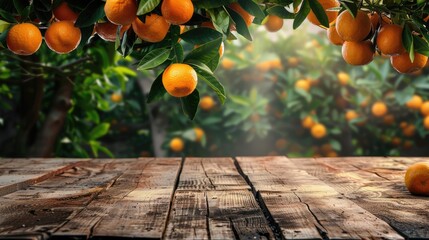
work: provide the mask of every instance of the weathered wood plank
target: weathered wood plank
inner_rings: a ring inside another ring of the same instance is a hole
[[[390,239],[404,239],[399,235],[388,224],[353,202],[345,198],[333,188],[329,186],[319,179],[298,168],[292,161],[284,157],[266,157],[264,158],[238,158],[237,160],[244,174],[246,174],[256,190],[260,193],[262,199],[275,220],[281,228],[285,238],[293,238],[310,239],[324,237],[343,239],[356,239],[379,238],[386,237]],[[269,186],[263,180],[269,178],[276,179],[272,181],[277,183],[275,191]],[[290,208],[295,208],[298,204],[301,211],[291,210],[284,210]],[[307,218],[310,221],[303,224],[302,220],[295,219]],[[305,209],[302,204],[306,205],[308,213]],[[289,222],[289,224],[282,224],[285,222]],[[314,233],[321,232],[317,235]],[[317,231],[313,231],[315,227]]]
[[[395,229],[408,238],[413,239],[418,239],[429,238],[429,203],[426,198],[411,195],[404,186],[403,179],[407,166],[418,161],[426,161],[429,159],[415,158],[387,158],[380,157],[376,158],[344,158],[322,159],[308,159],[305,163],[301,161],[300,168],[321,179],[346,197],[386,222]],[[327,168],[326,165],[335,165],[336,169],[334,172],[331,168]]]
[[[27,187],[32,184],[37,183],[64,172],[71,168],[80,164],[89,159],[16,159],[13,161],[7,161],[0,165],[0,197]]]
[[[235,167],[233,159],[227,158],[213,158],[209,159],[193,158],[185,159],[184,165],[177,190],[173,199],[173,204],[165,236],[168,239],[273,239],[274,236],[266,221],[263,213],[250,190],[250,186],[246,182]]]
[[[90,237],[99,238],[107,237],[112,238],[154,238],[158,239],[162,237],[162,233],[165,227],[170,203],[178,173],[180,169],[180,159],[139,159],[133,162],[127,163],[128,167],[115,182],[113,185],[91,202],[81,211],[74,216],[54,233],[54,237],[59,239],[70,238],[86,238]]]
[[[0,235],[4,237],[13,235],[18,236],[27,237],[33,234],[39,238],[44,235],[37,234],[37,232],[51,233],[56,228],[67,221],[67,218],[75,213],[91,201],[94,196],[110,185],[119,174],[123,165],[119,163],[115,164],[113,160],[95,160],[88,162],[84,162],[77,167],[72,168],[59,175],[57,175],[42,182],[31,186],[26,189],[17,191],[7,195],[0,197],[0,213],[2,214],[0,220]]]

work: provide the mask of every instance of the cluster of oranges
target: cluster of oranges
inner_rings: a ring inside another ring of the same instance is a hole
[[[355,17],[347,10],[339,13],[328,9],[340,6],[337,0],[318,0],[326,11],[330,25],[326,32],[329,40],[333,45],[342,45],[342,56],[347,63],[353,65],[364,65],[370,63],[374,58],[376,51],[383,56],[390,57],[391,63],[394,69],[401,73],[411,73],[422,69],[427,63],[428,57],[419,53],[415,52],[413,61],[411,60],[410,55],[405,49],[403,45],[402,38],[403,26],[393,23],[389,16],[381,13],[358,10]],[[311,11],[307,18],[312,23],[320,26],[320,23]]]

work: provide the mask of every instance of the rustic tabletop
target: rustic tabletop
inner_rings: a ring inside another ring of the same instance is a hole
[[[0,239],[84,239],[89,238],[191,239],[371,239],[375,238],[396,239],[429,239],[429,198],[410,195],[404,186],[403,178],[406,167],[415,162],[429,160],[424,158],[349,158],[291,159],[284,157],[239,157],[235,158],[195,158],[177,159],[173,158],[105,159],[0,159]]]

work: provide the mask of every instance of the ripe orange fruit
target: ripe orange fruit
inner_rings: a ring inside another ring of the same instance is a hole
[[[348,110],[345,115],[345,119],[350,122],[350,121],[359,117],[358,113],[356,111],[352,110]]]
[[[399,146],[400,145],[402,141],[401,138],[397,137],[393,137],[391,141],[391,144],[395,146]]]
[[[42,43],[43,38],[39,28],[34,25],[30,23],[20,23],[22,24],[17,24],[12,27],[7,34],[6,41],[7,46],[9,50],[15,54],[20,55],[31,55],[35,53],[40,47]]]
[[[288,64],[290,67],[294,67],[298,66],[300,62],[299,58],[295,57],[290,57],[286,60],[288,60]]]
[[[236,12],[242,17],[245,22],[247,26],[250,26],[253,21],[254,17],[254,16],[251,15],[246,11],[237,3],[233,3],[229,5],[229,9],[230,8]]]
[[[340,71],[342,72],[337,73],[337,77],[340,84],[344,86],[347,85],[350,79],[349,73],[348,75],[347,73]]]
[[[284,150],[287,146],[287,140],[282,138],[281,138],[277,140],[275,144],[275,146],[277,150]]]
[[[385,15],[382,15],[382,17],[380,20],[380,15],[376,12],[372,13],[369,13],[368,15],[370,19],[372,27],[372,28],[375,32],[379,27],[380,25],[383,26],[387,24],[390,24],[391,22],[390,18]]]
[[[397,55],[402,53],[405,52],[405,48],[403,47],[402,38],[402,33],[403,29],[400,25],[392,24],[387,24],[383,26],[382,26],[379,32],[378,33],[376,43],[378,48],[382,54],[391,56],[393,55]]]
[[[132,23],[132,27],[137,36],[141,39],[148,42],[159,42],[163,40],[167,34],[169,29],[170,25],[163,17],[153,13],[153,14],[145,16],[145,22],[143,23],[139,18],[135,18],[134,22]]]
[[[314,138],[319,139],[325,137],[327,133],[326,127],[322,124],[318,123],[311,128],[311,134]]]
[[[376,117],[381,117],[385,115],[388,111],[386,104],[380,101],[373,103],[371,110],[372,114]]]
[[[369,63],[373,60],[374,56],[374,49],[371,41],[369,40],[365,40],[367,41],[357,42],[351,42],[347,41],[343,43],[342,50],[342,55],[344,59],[348,64],[355,65],[364,65]]]
[[[336,28],[339,35],[344,41],[349,41],[356,42],[363,41],[368,35],[371,31],[371,22],[368,16],[365,12],[358,10],[356,17],[353,17],[350,12],[346,10],[341,13],[336,20]]]
[[[329,23],[335,21],[338,15],[338,11],[327,11],[327,9],[337,7],[340,5],[338,1],[334,0],[318,0],[318,1],[322,6],[328,18]],[[313,24],[319,26],[321,25],[313,11],[309,11],[311,12],[307,15],[307,20],[311,22]]]
[[[416,128],[413,124],[409,124],[403,129],[402,130],[403,135],[407,137],[411,137],[415,135]]]
[[[385,115],[383,118],[383,123],[386,125],[390,125],[394,124],[395,120],[395,118],[393,114],[387,114],[389,115]]]
[[[59,21],[71,21],[75,22],[77,20],[78,16],[79,15],[75,12],[69,7],[67,2],[64,1],[54,9],[53,10],[53,14],[56,20],[57,19]]]
[[[169,145],[171,150],[171,151],[175,152],[179,152],[183,151],[184,147],[184,142],[181,138],[177,137],[176,137],[172,139],[171,140]]]
[[[118,103],[122,101],[122,95],[117,93],[113,93],[111,96],[111,101],[115,103]]]
[[[116,40],[116,36],[118,27],[121,27],[120,32],[120,38],[122,38],[122,37],[127,30],[132,26],[130,25],[124,26],[116,25],[110,22],[105,22],[101,23],[97,23],[95,26],[95,31],[100,37],[101,38],[106,41],[115,42]]]
[[[295,82],[295,88],[304,90],[305,91],[309,91],[311,86],[311,84],[309,80],[305,79],[301,79]]]
[[[205,96],[200,99],[199,107],[203,110],[205,111],[209,111],[213,109],[216,104],[215,100],[210,96]]]
[[[405,179],[405,184],[407,188],[411,194],[429,196],[429,163],[421,162],[412,165],[408,167],[406,171],[404,181]]]
[[[161,12],[166,21],[172,24],[177,25],[183,24],[189,21],[192,17],[194,12],[194,8],[193,4],[191,0],[183,0],[179,1],[175,0],[163,0],[162,4],[161,5]]]
[[[58,21],[60,22],[55,22],[51,24],[48,28],[45,33],[45,41],[48,47],[54,52],[62,54],[69,53],[77,48],[81,40],[81,32],[79,28],[75,27],[73,21]]]
[[[406,101],[406,106],[410,109],[415,110],[419,110],[421,107],[423,103],[423,100],[421,96],[417,95],[413,95],[411,99],[407,102]]]
[[[429,101],[425,101],[424,103],[423,101],[422,107],[421,105],[420,111],[422,115],[427,116],[429,115]]]
[[[174,63],[167,67],[162,75],[162,82],[167,92],[171,95],[175,97],[184,97],[190,95],[195,89],[197,85],[198,80],[197,78],[197,74],[194,69],[190,66],[186,64],[178,63]]]
[[[276,32],[280,30],[283,26],[283,19],[275,15],[269,15],[267,18],[267,20],[264,25],[267,30],[267,31],[272,32]]]
[[[201,141],[205,133],[204,130],[198,127],[196,127],[194,128],[195,136],[195,141],[197,142]]]
[[[104,9],[106,16],[109,20],[111,22],[118,25],[122,25],[124,26],[132,24],[135,19],[136,19],[137,9],[138,9],[137,2],[134,0],[106,0],[105,4]]]
[[[330,26],[327,31],[327,35],[328,39],[332,44],[337,45],[343,45],[344,41],[338,34],[337,29],[336,31],[335,23],[331,23]]]
[[[426,130],[429,130],[429,116],[425,116],[424,120],[423,121],[423,125]]]
[[[394,56],[391,57],[391,64],[395,70],[399,72],[400,73],[411,73],[417,71],[421,69],[426,65],[428,58],[427,56],[415,52],[414,56],[414,60],[412,63],[410,57],[408,52],[407,52],[402,53],[402,54]]]
[[[305,128],[309,129],[311,128],[316,124],[311,116],[306,116],[301,122],[302,126]]]
[[[235,62],[228,58],[223,58],[222,63],[222,67],[227,70],[231,70],[235,65]]]

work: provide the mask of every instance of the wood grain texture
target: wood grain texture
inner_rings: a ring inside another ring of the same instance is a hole
[[[161,238],[165,226],[171,199],[175,183],[180,166],[180,159],[138,159],[125,164],[127,167],[110,187],[99,195],[92,201],[81,211],[74,216],[54,233],[54,237],[59,239],[80,237],[81,238],[93,237],[98,238],[108,237],[111,238]]]
[[[422,239],[429,238],[429,203],[426,197],[412,196],[406,189],[403,180],[406,168],[413,163],[423,161],[428,161],[428,158],[397,158],[374,157],[370,158],[336,158],[308,159],[304,162],[297,159],[293,160],[302,169],[304,169],[312,175],[321,179],[346,197],[373,214],[386,222],[393,228],[409,239]],[[335,166],[335,169],[331,167],[326,166]]]
[[[2,196],[25,188],[32,184],[36,184],[37,183],[64,172],[71,168],[80,164],[89,159],[17,159],[13,161],[6,160],[0,164],[0,196]]]
[[[300,169],[290,160],[284,157],[264,158],[237,158],[238,162],[244,174],[246,174],[253,185],[256,191],[258,191],[265,205],[281,228],[285,238],[293,238],[310,239],[324,237],[339,239],[356,239],[379,238],[386,237],[390,239],[404,239],[391,228],[388,224],[353,202],[345,198],[333,188],[326,184],[321,180]],[[277,184],[274,192],[271,186],[266,186],[264,179],[271,178]],[[307,219],[308,222],[304,222],[300,219]],[[281,225],[286,222],[291,224]],[[293,208],[290,210],[284,210],[289,208]],[[295,210],[300,208],[300,212]],[[292,215],[287,213],[292,211]],[[313,231],[315,227],[317,231]]]

